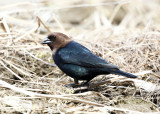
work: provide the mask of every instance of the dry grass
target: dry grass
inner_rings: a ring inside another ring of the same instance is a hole
[[[85,1],[83,0],[71,1],[55,0],[44,0],[23,2],[22,0],[12,1],[7,0],[0,3],[2,7],[0,7],[0,43],[0,88],[0,113],[68,113],[66,114],[75,113],[130,113],[137,114],[146,112],[151,113],[159,113],[160,101],[159,87],[160,69],[160,22],[159,18],[160,12],[159,8],[160,4],[158,0],[151,1],[137,0],[120,0],[122,1],[94,0]],[[112,63],[117,65],[124,70],[135,74],[140,77],[137,79],[128,79],[114,75],[105,75],[97,77],[91,81],[92,87],[86,88],[70,89],[63,86],[66,84],[72,82],[72,79],[61,72],[54,64],[51,57],[51,53],[48,47],[40,44],[42,40],[50,31],[58,31],[66,33],[74,39],[87,47],[100,56]]]

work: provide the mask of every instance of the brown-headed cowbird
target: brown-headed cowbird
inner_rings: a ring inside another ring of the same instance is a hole
[[[131,78],[135,78],[138,77],[134,75],[120,70],[118,66],[109,63],[105,60],[100,57],[99,57],[93,53],[88,49],[80,44],[72,40],[66,35],[62,33],[56,32],[54,32],[50,34],[43,40],[42,44],[47,44],[53,52],[53,59],[56,65],[66,74],[74,79],[74,84],[70,84],[70,86],[73,86],[78,84],[78,80],[85,80],[87,81],[83,84],[86,85],[87,85],[89,81],[98,75],[105,74],[111,74],[109,73],[120,75]]]

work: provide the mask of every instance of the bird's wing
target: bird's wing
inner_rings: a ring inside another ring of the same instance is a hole
[[[104,68],[119,69],[118,66],[110,64],[105,60],[97,56],[89,50],[80,44],[75,42],[73,42],[69,44],[64,48],[60,49],[58,53],[59,55],[59,56],[64,63],[69,64],[73,64],[82,66],[86,67],[95,68]]]

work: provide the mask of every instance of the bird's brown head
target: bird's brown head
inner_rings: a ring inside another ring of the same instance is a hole
[[[50,48],[52,50],[56,50],[63,47],[67,44],[72,41],[68,36],[62,33],[56,32],[54,32],[50,34],[42,41],[42,44],[47,44]]]

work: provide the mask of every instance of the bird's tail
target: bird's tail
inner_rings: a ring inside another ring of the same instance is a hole
[[[111,71],[111,73],[124,76],[130,78],[136,78],[138,77],[134,75],[120,70],[114,70],[116,71]]]

